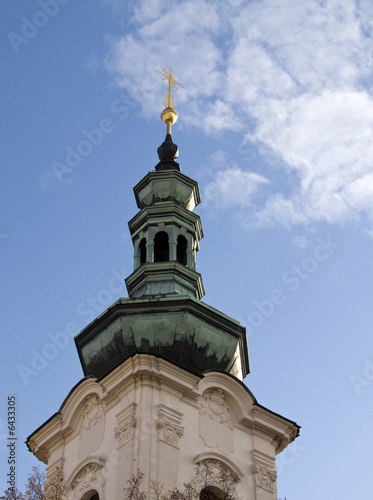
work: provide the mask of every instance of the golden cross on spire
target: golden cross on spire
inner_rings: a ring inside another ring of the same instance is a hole
[[[174,109],[172,110],[176,111],[175,106],[174,99],[171,92],[172,86],[176,89],[177,87],[184,88],[183,84],[177,81],[176,77],[172,76],[173,71],[172,67],[168,67],[168,72],[163,67],[163,71],[159,70],[156,70],[159,75],[163,77],[163,81],[168,81],[168,92],[163,102],[165,108]]]

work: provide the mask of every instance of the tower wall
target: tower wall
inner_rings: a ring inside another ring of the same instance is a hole
[[[213,371],[199,377],[169,362],[151,355],[135,354],[100,381],[90,378],[84,379],[70,394],[60,411],[29,438],[29,446],[39,459],[47,463],[49,475],[59,465],[63,466],[65,480],[70,487],[69,500],[82,500],[97,491],[100,499],[124,499],[124,488],[128,486],[127,481],[139,468],[144,474],[143,489],[147,490],[151,479],[163,483],[166,492],[175,487],[182,488],[184,482],[196,480],[196,470],[208,466],[212,473],[208,482],[210,487],[219,488],[218,480],[221,470],[228,470],[231,478],[236,477],[236,493],[242,500],[246,498],[276,500],[275,455],[297,436],[298,428],[296,424],[260,406],[245,386],[229,374]],[[196,481],[195,488],[203,489],[203,482]]]

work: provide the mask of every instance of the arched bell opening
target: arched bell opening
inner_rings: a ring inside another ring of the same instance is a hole
[[[169,261],[169,238],[167,233],[163,231],[159,231],[155,236],[154,241],[154,262],[164,262]]]
[[[181,235],[179,235],[177,239],[177,262],[185,266],[187,265],[187,241],[185,237]]]
[[[81,499],[82,500],[100,500],[100,498],[98,492],[94,490],[92,490],[83,495],[85,496],[83,496]]]
[[[213,486],[210,486],[203,488],[200,493],[199,498],[201,500],[220,500],[224,498],[224,493],[218,488]]]
[[[140,261],[140,265],[146,263],[146,238],[142,238],[139,245]]]

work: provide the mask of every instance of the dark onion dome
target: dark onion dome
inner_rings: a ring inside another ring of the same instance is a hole
[[[166,137],[163,143],[158,147],[157,151],[159,158],[159,162],[155,168],[157,171],[168,170],[176,170],[180,171],[180,166],[175,160],[179,155],[179,151],[177,145],[173,143],[172,139],[171,134],[167,133]]]

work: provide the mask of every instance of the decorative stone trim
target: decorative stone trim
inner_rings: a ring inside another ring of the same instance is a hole
[[[48,465],[48,466],[46,470],[47,476],[47,480],[50,476],[51,478],[56,472],[57,471],[61,470],[62,471],[64,470],[65,458],[61,457],[52,464]]]
[[[214,486],[234,497],[235,497],[236,493],[235,485],[239,480],[238,476],[225,464],[221,461],[217,459],[204,459],[197,463],[197,474],[196,474],[193,482],[200,488],[206,486]]]
[[[281,443],[281,438],[277,436],[276,437],[272,439],[271,444],[272,445],[273,445],[275,450],[277,451],[280,447]]]
[[[277,474],[275,470],[273,470],[266,466],[262,465],[255,461],[252,465],[252,471],[254,475],[255,479],[256,485],[268,491],[273,492],[275,491],[274,484],[277,478]]]
[[[129,407],[118,415],[117,414],[118,426],[114,430],[114,436],[118,441],[120,446],[124,445],[135,438],[135,434],[137,426],[136,409],[137,404],[132,403]]]
[[[89,394],[85,399],[85,407],[81,416],[82,422],[80,432],[80,436],[86,430],[90,429],[100,420],[105,417],[105,410],[103,405],[97,394]]]
[[[213,460],[221,463],[223,468],[229,470],[233,477],[237,478],[237,481],[243,480],[241,479],[244,478],[244,474],[237,466],[234,462],[225,456],[215,452],[211,451],[207,451],[200,454],[194,457],[194,462],[196,465],[201,464],[206,464],[206,461]]]
[[[179,438],[183,437],[184,432],[184,428],[176,425],[168,421],[163,418],[159,418],[157,421],[157,425],[158,435],[160,440],[172,445],[178,447],[179,442]]]
[[[48,463],[50,458],[51,454],[45,446],[41,446],[40,443],[33,439],[31,439],[28,443],[28,447],[37,458],[45,463]]]
[[[78,479],[87,466],[93,465],[97,465],[97,470],[97,474],[100,474],[98,471],[104,468],[106,463],[105,459],[95,456],[90,456],[85,459],[77,465],[71,473],[69,477],[66,478],[66,483],[72,490],[76,489],[79,484]],[[105,481],[101,474],[99,479],[100,479],[100,484],[103,485]]]
[[[99,481],[99,470],[103,467],[96,463],[90,463],[85,465],[75,478],[74,485],[80,491],[87,490],[91,487],[92,483]]]
[[[120,445],[122,445],[135,438],[135,430],[137,426],[137,420],[134,416],[130,416],[129,419],[120,426],[114,429],[114,435],[117,440],[118,440]]]
[[[290,428],[289,432],[290,440],[289,438],[289,443],[295,440],[295,439],[298,435],[299,431],[298,429],[293,429],[291,430]]]
[[[212,419],[216,416],[218,417],[220,423],[227,423],[232,431],[234,427],[232,416],[232,412],[231,407],[226,400],[226,397],[224,391],[220,389],[216,389],[203,394],[200,400],[200,416],[207,415]]]
[[[176,411],[161,404],[158,410],[158,418],[156,423],[158,434],[158,438],[162,441],[178,448],[180,439],[184,433],[184,428],[180,425],[182,417],[182,414]]]
[[[255,484],[259,487],[271,492],[275,492],[275,485],[277,474],[275,468],[275,462],[274,458],[267,455],[257,450],[252,450],[252,465],[251,469],[255,480]]]

